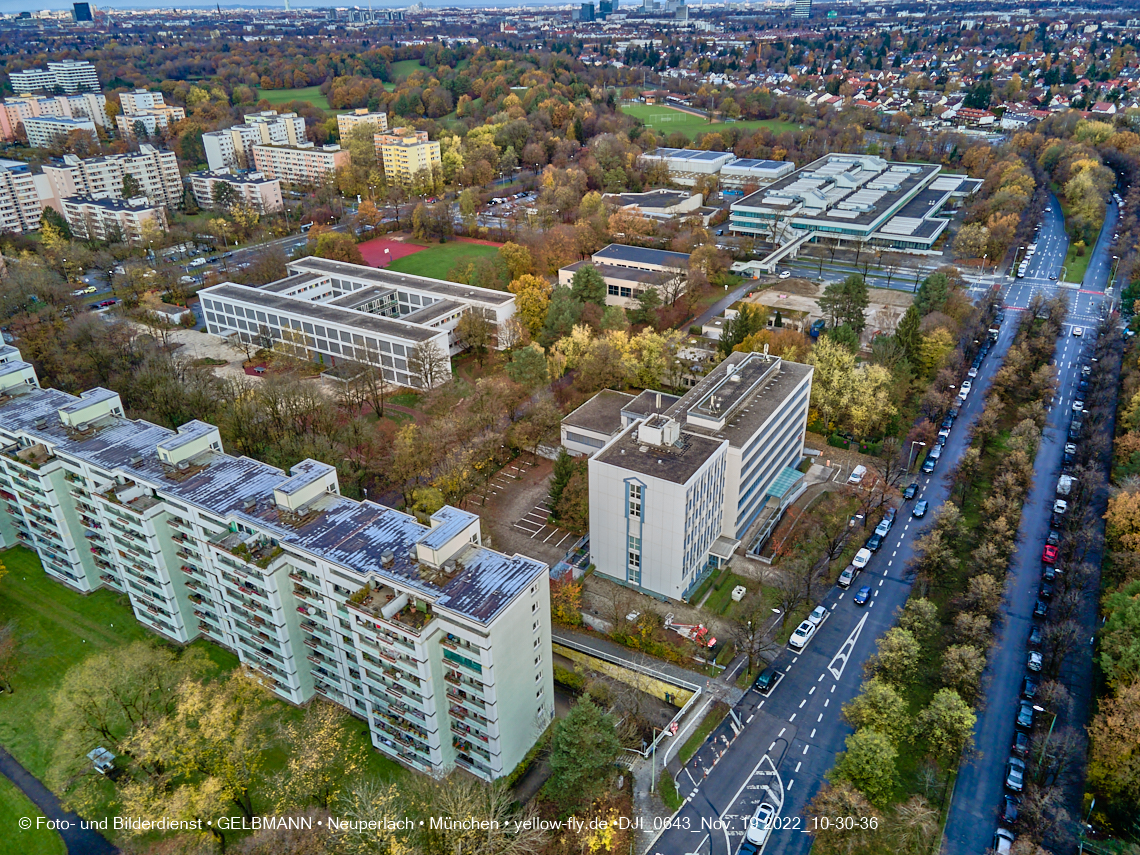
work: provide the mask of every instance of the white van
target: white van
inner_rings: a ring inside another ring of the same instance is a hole
[[[850,485],[857,485],[861,483],[867,472],[866,466],[862,465],[858,465],[852,470],[847,483]]]

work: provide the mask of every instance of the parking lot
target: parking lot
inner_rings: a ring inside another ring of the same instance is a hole
[[[545,500],[536,505],[525,515],[513,524],[514,528],[523,532],[533,540],[558,548],[564,545],[570,546],[569,541],[574,537],[573,533],[550,524],[547,520],[551,509]]]

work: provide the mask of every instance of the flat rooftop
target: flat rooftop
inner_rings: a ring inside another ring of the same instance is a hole
[[[505,292],[425,277],[369,267],[336,260],[308,257],[287,263],[288,269],[294,274],[306,272],[341,278],[349,278],[381,287],[414,291],[457,300],[481,302],[492,305],[504,305],[514,300],[514,294]]]
[[[603,198],[624,206],[633,205],[652,208],[666,208],[678,205],[693,197],[693,193],[679,190],[671,190],[663,189],[639,193],[628,193],[606,194]]]
[[[638,439],[640,421],[628,427],[594,456],[594,460],[622,468],[639,474],[680,484],[688,482],[693,476],[725,443],[724,439],[687,432],[683,429],[679,443],[672,446],[647,445]]]
[[[612,390],[602,390],[562,419],[562,424],[573,427],[577,427],[607,435],[612,435],[620,429],[622,422],[621,417],[623,410],[635,400],[633,395]]]
[[[660,284],[662,276],[661,271],[618,266],[602,263],[598,263],[591,260],[582,260],[560,269],[575,272],[585,266],[592,266],[607,280],[611,279],[655,285]]]
[[[592,257],[594,261],[614,263],[619,264],[652,265],[664,267],[688,267],[689,254],[642,247],[618,244],[611,244],[594,253]]]

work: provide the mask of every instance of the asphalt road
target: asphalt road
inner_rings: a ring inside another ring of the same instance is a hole
[[[1102,230],[1083,288],[1060,287],[1047,276],[1059,272],[1068,243],[1051,240],[1048,257],[1042,254],[1045,238],[1038,241],[1042,262],[1008,287],[1005,299],[1007,310],[1024,308],[1035,292],[1064,295],[1070,303],[1070,314],[1057,345],[1058,393],[1048,415],[1047,425],[1035,460],[1033,485],[1022,514],[1017,550],[1006,581],[1006,601],[983,677],[984,703],[980,704],[975,732],[975,752],[962,763],[948,817],[944,848],[945,855],[976,855],[992,844],[1004,791],[1005,764],[1009,757],[1023,678],[1027,675],[1028,639],[1041,580],[1041,554],[1048,529],[1083,352],[1092,348],[1089,328],[1098,319],[1111,262],[1110,247],[1117,214],[1114,204]],[[1087,709],[1087,693],[1091,660],[1087,651],[1083,657],[1072,657],[1062,677],[1067,684],[1085,687],[1085,704],[1074,694],[1078,709]],[[1040,741],[1052,715],[1037,711],[1034,738]],[[1096,625],[1096,597],[1089,597],[1082,624]],[[1061,217],[1054,199],[1051,226]],[[1076,338],[1071,331],[1081,325],[1085,334]]]
[[[734,709],[735,720],[727,719],[684,769],[671,768],[680,794],[687,799],[672,825],[660,835],[649,850],[660,855],[731,855],[740,843],[746,822],[761,802],[767,801],[778,809],[779,822],[764,848],[765,855],[806,855],[813,842],[805,827],[804,808],[820,787],[851,729],[841,717],[841,707],[856,695],[862,679],[862,664],[874,652],[876,639],[894,624],[894,612],[909,597],[911,580],[905,575],[913,544],[949,493],[942,474],[952,470],[968,444],[970,425],[982,409],[984,394],[1012,339],[1013,323],[1006,323],[984,363],[950,435],[937,470],[932,476],[919,476],[920,497],[931,504],[925,520],[912,518],[913,502],[905,502],[882,547],[849,590],[833,587],[822,600],[830,614],[802,652],[785,649],[773,665],[785,675],[766,698],[751,690]],[[864,584],[871,586],[872,596],[865,608],[853,604],[853,593]],[[860,541],[871,532],[853,533]]]

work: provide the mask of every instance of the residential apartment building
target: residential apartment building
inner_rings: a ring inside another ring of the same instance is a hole
[[[116,242],[140,243],[148,227],[164,231],[167,227],[166,211],[164,207],[147,202],[145,198],[139,197],[130,200],[116,199],[93,199],[89,197],[67,197],[60,200],[64,216],[74,236],[79,239]]]
[[[338,145],[325,145],[318,148],[313,143],[304,143],[299,146],[260,144],[252,146],[253,167],[266,177],[297,185],[312,186],[318,185],[334,176],[337,169],[348,166],[350,161],[349,152]]]
[[[236,335],[244,341],[256,341],[266,347],[281,346],[297,357],[331,365],[349,361],[381,366],[389,383],[416,388],[439,385],[450,378],[450,365],[428,377],[415,365],[419,350],[432,347],[444,360],[466,347],[454,332],[461,316],[468,311],[478,311],[499,330],[515,313],[515,297],[509,293],[310,256],[288,263],[289,277],[257,288],[227,282],[199,292],[208,332],[221,336]]]
[[[339,139],[343,142],[356,127],[365,126],[371,126],[376,133],[383,133],[388,131],[388,118],[386,113],[380,112],[369,112],[366,108],[357,109],[352,113],[345,113],[337,116]]]
[[[133,139],[141,135],[152,136],[186,117],[184,108],[165,104],[163,93],[139,89],[133,92],[120,94],[121,114],[116,117],[116,123],[120,136],[125,139]]]
[[[98,91],[100,86],[96,70],[90,62],[74,60],[66,60],[59,62],[49,62],[46,69],[42,68],[13,72],[9,76],[14,91],[18,94],[40,92],[60,92],[68,94],[84,91]]]
[[[43,170],[52,188],[54,197],[59,200],[69,197],[79,196],[97,199],[123,199],[123,179],[129,175],[138,183],[139,192],[152,204],[175,208],[181,207],[184,190],[176,155],[145,143],[140,145],[138,152],[84,159],[71,155],[64,155],[62,164],[45,164]]]
[[[80,592],[103,587],[125,594],[140,624],[178,645],[203,637],[232,651],[278,696],[297,705],[319,693],[366,722],[374,747],[410,768],[437,774],[457,765],[487,780],[510,773],[554,715],[548,568],[532,558],[503,555],[482,545],[478,516],[446,505],[426,525],[391,508],[341,497],[335,467],[313,460],[299,462],[288,473],[254,460],[225,454],[217,427],[196,420],[175,430],[125,418],[118,394],[95,388],[78,397],[38,386],[34,369],[10,346],[0,351],[0,434],[0,543],[35,549],[48,576]]]
[[[306,143],[304,119],[293,113],[278,114],[275,110],[246,115],[244,124],[204,134],[203,143],[210,171],[230,170],[235,171],[253,168],[253,158],[252,147],[257,144],[299,146]]]
[[[15,139],[18,126],[33,117],[53,117],[89,119],[100,127],[107,127],[109,122],[106,112],[105,96],[100,93],[83,93],[69,96],[46,96],[28,95],[6,98],[0,106],[0,138],[9,141]]]
[[[385,174],[389,181],[410,182],[420,173],[426,170],[430,172],[434,166],[442,165],[439,142],[429,141],[427,131],[416,131],[410,128],[397,128],[388,133],[377,133],[375,139],[378,159],[382,163]]]
[[[199,206],[206,208],[215,208],[215,188],[221,183],[233,189],[234,199],[248,205],[263,214],[274,213],[283,210],[283,199],[281,193],[279,178],[268,178],[257,172],[236,175],[226,172],[195,172],[189,176],[192,190]]]
[[[0,232],[21,234],[36,230],[40,227],[42,206],[34,177],[28,164],[20,161],[0,160]]]
[[[622,428],[608,437],[589,459],[591,558],[599,573],[645,592],[674,599],[684,599],[707,574],[728,561],[747,534],[750,543],[767,536],[789,504],[802,492],[803,478],[795,468],[802,459],[813,368],[759,353],[734,353],[682,397],[662,400],[657,392],[645,391],[632,402],[614,398],[599,405],[619,416]],[[594,414],[589,423],[597,427],[586,439],[601,434],[611,421]]]
[[[638,306],[638,298],[645,290],[656,289],[662,292],[663,302],[670,302],[672,296],[682,293],[687,283],[689,254],[618,244],[611,244],[595,253],[587,260],[576,262],[559,270],[559,284],[569,286],[575,273],[585,265],[591,265],[601,274],[607,285],[606,304],[632,308]]]
[[[88,132],[93,136],[97,135],[96,127],[92,120],[88,119],[53,117],[36,117],[24,119],[24,126],[30,148],[47,148],[57,139],[67,136],[70,132],[78,130]]]

